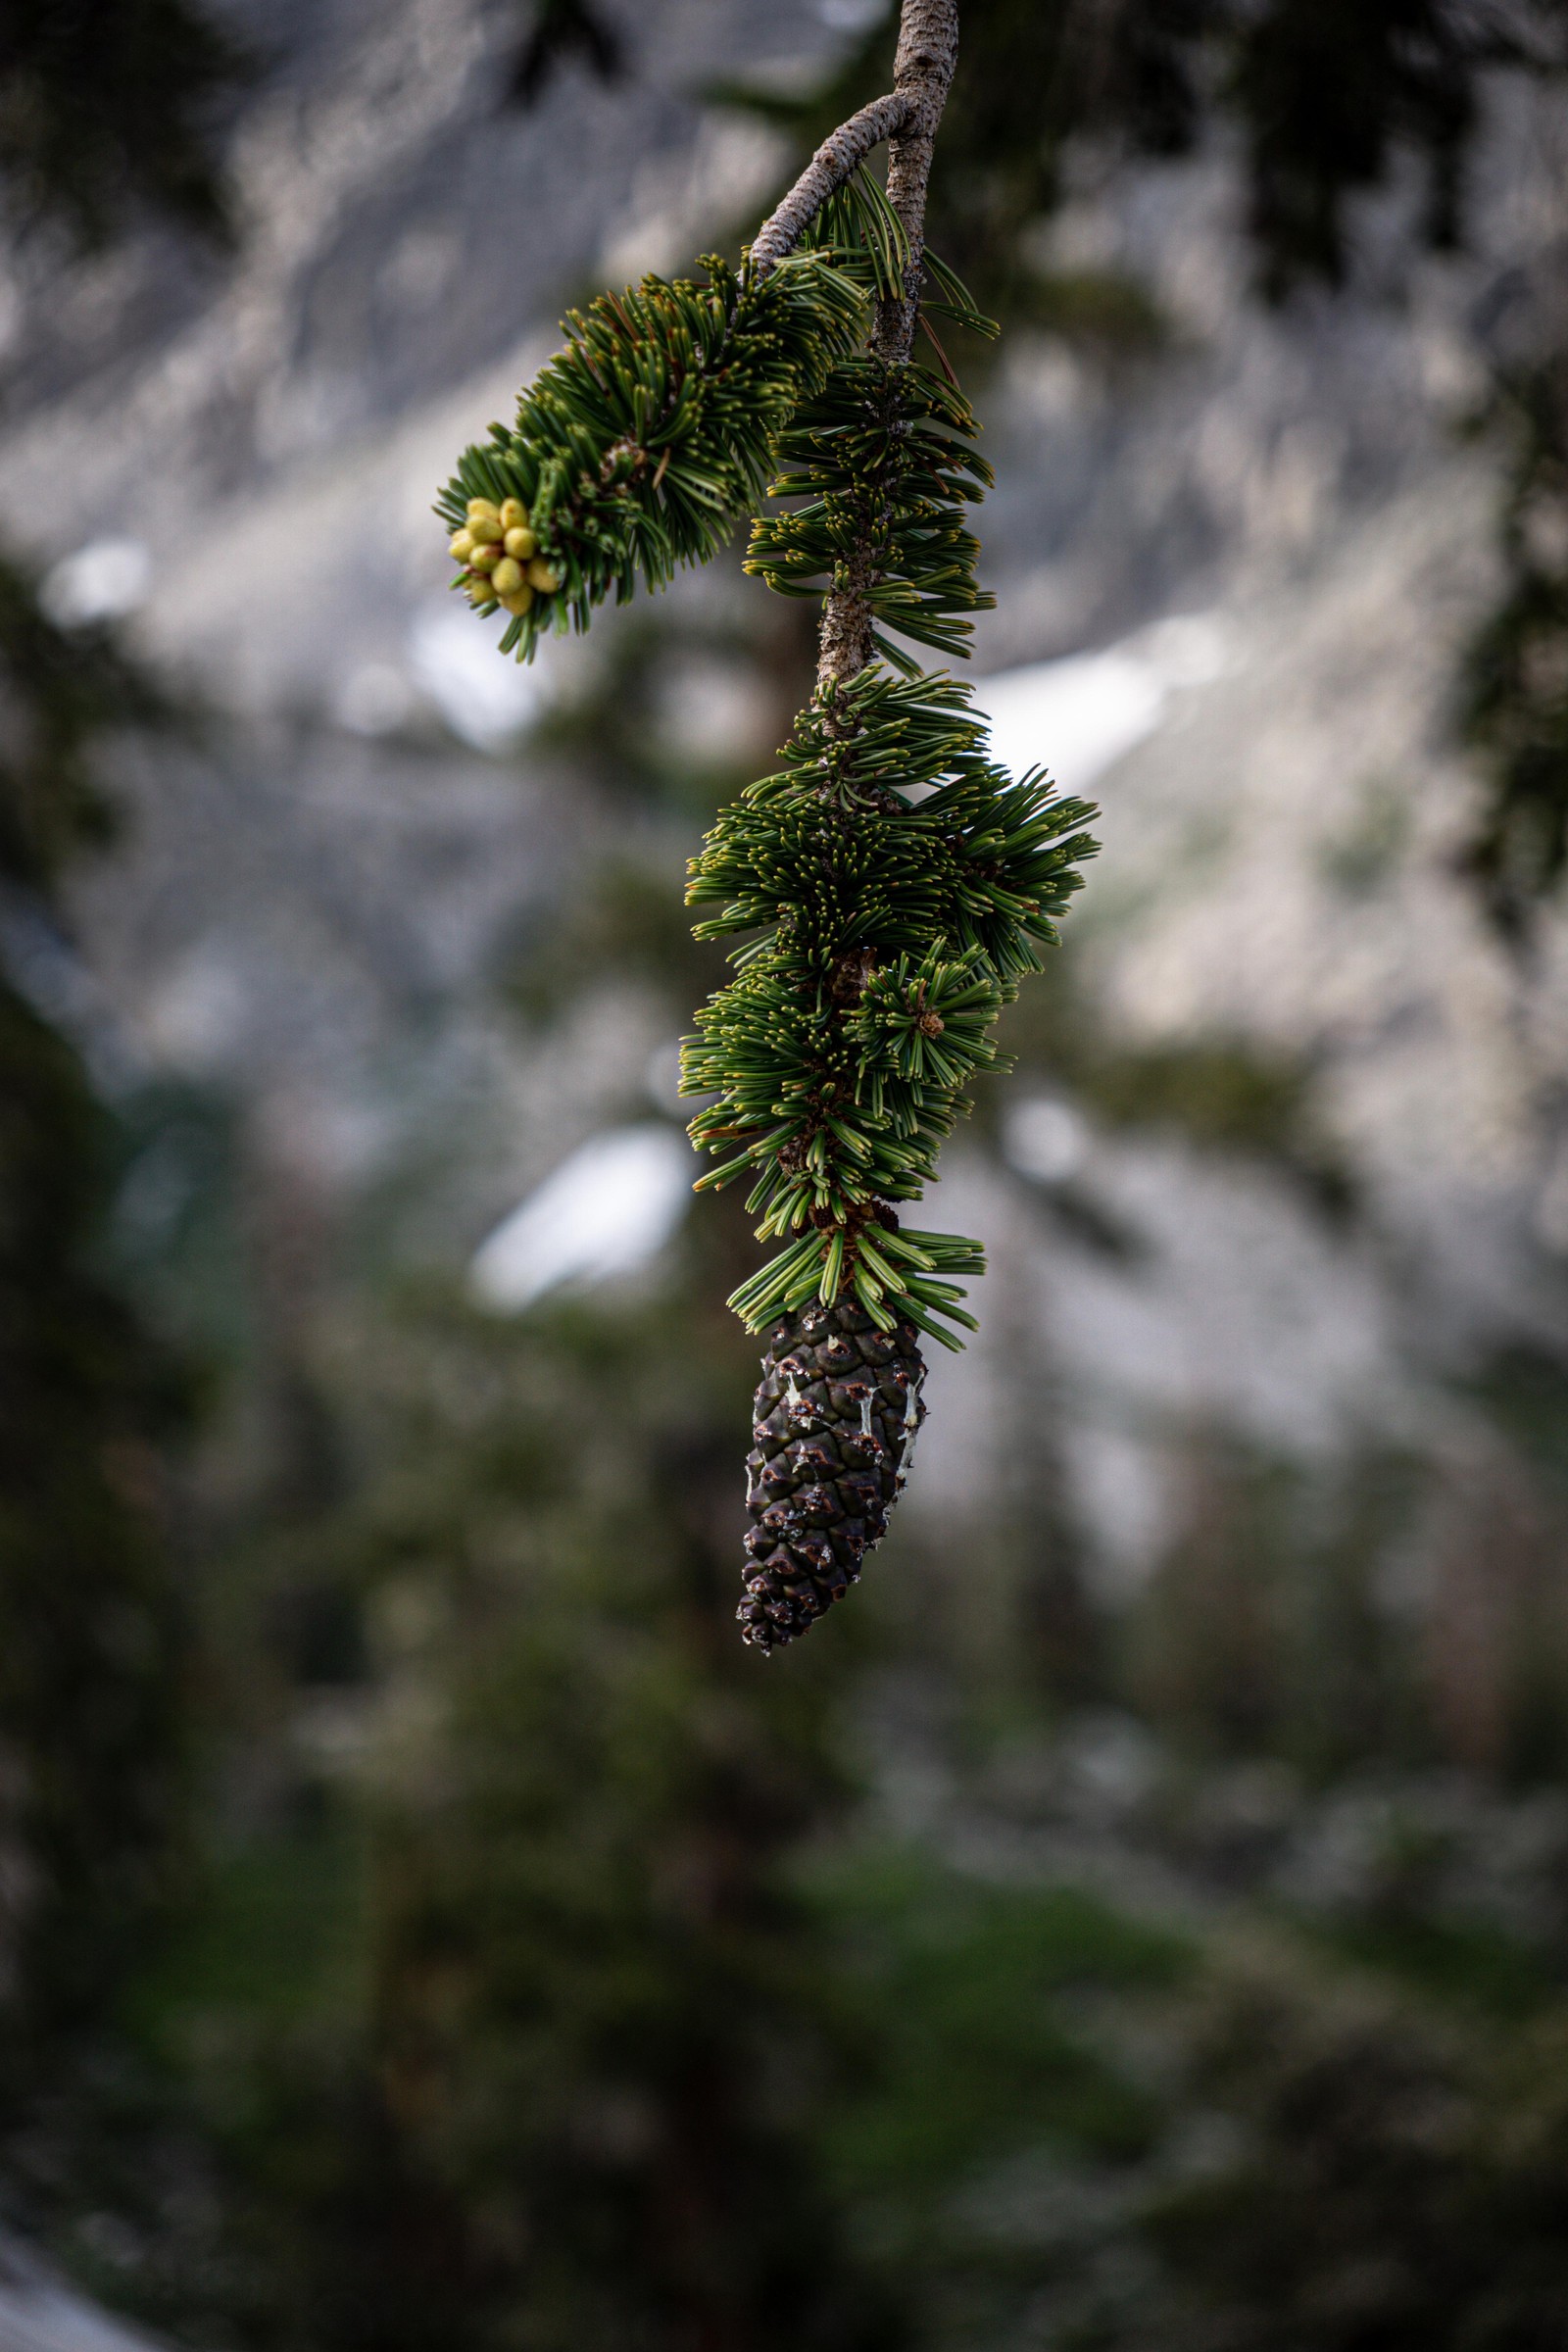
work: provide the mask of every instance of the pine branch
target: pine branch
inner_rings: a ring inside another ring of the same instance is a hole
[[[912,364],[926,264],[922,231],[933,140],[956,59],[956,0],[905,0],[892,91],[839,127],[760,232],[739,274],[710,257],[708,285],[653,278],[569,316],[567,346],[521,397],[515,424],[466,452],[441,502],[462,582],[479,610],[509,612],[503,647],[528,659],[543,629],[589,626],[595,606],[665,584],[679,565],[707,561],[770,486],[771,504],[755,525],[747,566],[780,594],[823,597],[818,687],[784,755],[785,764],[724,814],[692,869],[691,902],[711,905],[698,935],[753,934],[736,952],[737,977],[704,1007],[686,1051],[686,1089],[711,1098],[691,1131],[718,1159],[705,1187],[748,1177],[760,1233],[785,1248],[732,1301],[751,1324],[809,1297],[853,1296],[884,1330],[900,1313],[942,1337],[942,1320],[967,1322],[952,1275],[981,1270],[978,1245],[948,1235],[895,1243],[892,1202],[919,1197],[977,1070],[995,1066],[994,1018],[1049,944],[1092,845],[1080,803],[1058,801],[1042,775],[1014,782],[991,761],[965,691],[920,671],[908,644],[961,656],[982,593],[967,511],[990,483],[971,410],[954,381]],[[975,316],[959,281],[933,260],[930,270],[945,310]],[[858,169],[880,137],[890,140],[887,194]]]
[[[937,1317],[965,1321],[949,1275],[984,1270],[977,1245],[954,1236],[906,1236],[917,1253],[889,1277],[877,1262],[893,1245],[865,1234],[935,1178],[938,1147],[966,1107],[964,1089],[975,1070],[998,1066],[989,1033],[999,1011],[1056,938],[1055,922],[1081,884],[1075,866],[1094,852],[1085,803],[1059,799],[1038,772],[1015,783],[990,760],[969,687],[919,673],[899,679],[877,662],[819,696],[798,721],[780,772],[753,786],[721,816],[693,866],[688,901],[717,907],[696,926],[699,938],[751,935],[735,955],[738,977],[709,1001],[683,1050],[683,1091],[711,1098],[692,1123],[693,1139],[720,1158],[699,1189],[750,1179],[760,1234],[786,1246],[730,1302],[754,1328],[813,1295],[829,1305],[845,1290],[885,1329],[897,1310],[943,1338]]]
[[[872,353],[890,367],[906,366],[912,353],[923,265],[926,193],[936,132],[956,66],[957,43],[957,0],[905,0],[895,62],[895,90],[907,104],[904,122],[889,143],[888,200],[905,237],[906,257],[901,289],[878,302],[871,341]],[[876,639],[868,595],[872,558],[869,532],[848,557],[825,604],[820,630],[819,684],[848,680],[871,659]]]
[[[902,296],[880,304],[872,346],[877,355],[891,364],[907,363],[912,351],[920,288],[927,188],[937,129],[956,64],[958,29],[957,0],[904,0],[895,65],[895,88],[909,99],[908,122],[889,142],[888,199],[906,235],[908,254]]]
[[[982,593],[968,514],[992,478],[973,446],[979,427],[955,379],[912,361],[927,273],[945,313],[985,329],[962,284],[923,249],[931,146],[956,60],[956,0],[905,0],[893,90],[836,130],[763,228],[738,273],[710,259],[708,286],[653,279],[570,317],[567,347],[521,398],[515,425],[466,453],[441,503],[466,590],[479,608],[511,613],[503,645],[527,658],[543,626],[587,628],[594,608],[711,556],[743,514],[756,514],[747,567],[780,594],[823,597],[817,685],[773,773],[722,813],[689,871],[698,938],[735,937],[732,979],[704,1004],[683,1050],[683,1092],[706,1099],[689,1131],[714,1160],[699,1190],[747,1181],[758,1236],[776,1250],[729,1300],[751,1330],[770,1327],[769,1360],[759,1402],[745,1639],[764,1648],[802,1632],[856,1575],[905,1476],[920,1417],[921,1333],[956,1348],[952,1326],[973,1328],[962,1281],[985,1270],[978,1242],[902,1225],[894,1204],[920,1199],[976,1072],[999,1068],[995,1021],[1049,947],[1095,845],[1083,827],[1093,812],[1034,771],[1015,781],[993,761],[967,687],[921,671],[908,645],[962,656]],[[890,141],[887,193],[858,169],[881,137]]]

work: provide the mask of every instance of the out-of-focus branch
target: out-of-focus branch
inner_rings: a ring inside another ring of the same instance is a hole
[[[509,72],[506,92],[509,101],[529,110],[540,101],[552,76],[573,58],[581,62],[603,82],[614,81],[626,72],[623,45],[617,30],[599,16],[587,0],[541,0],[532,27],[517,52]]]

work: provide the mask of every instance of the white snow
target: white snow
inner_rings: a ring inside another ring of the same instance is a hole
[[[151,561],[144,543],[129,537],[107,537],[90,542],[58,562],[46,575],[40,595],[46,612],[60,626],[70,628],[123,616],[143,604],[151,581]]]
[[[677,1230],[690,1204],[694,1160],[690,1145],[676,1129],[660,1121],[610,1129],[581,1146],[488,1236],[470,1263],[471,1291],[485,1305],[502,1312],[517,1312],[567,1281],[590,1284],[636,1271],[654,1258]]]
[[[1057,1098],[1034,1096],[1011,1104],[1004,1115],[1003,1141],[1004,1157],[1018,1172],[1047,1184],[1062,1183],[1078,1172],[1088,1152],[1090,1136],[1083,1116],[1069,1103]]]
[[[1221,622],[1211,613],[1169,618],[1099,652],[1035,663],[981,679],[976,686],[975,706],[991,718],[994,756],[1016,775],[1042,765],[1067,793],[1086,793],[1113,762],[1152,733],[1163,718],[1174,691],[1217,678],[1225,667],[1226,648]]]
[[[500,751],[515,739],[537,712],[544,696],[538,667],[496,659],[496,641],[507,623],[506,614],[495,614],[487,627],[465,602],[449,598],[422,606],[416,614],[409,638],[410,668],[415,683],[436,706],[455,733],[463,740],[484,751]]]

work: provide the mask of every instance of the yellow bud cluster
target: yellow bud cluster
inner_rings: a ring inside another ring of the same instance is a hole
[[[478,609],[498,604],[516,616],[528,612],[536,595],[553,595],[561,585],[561,573],[538,554],[536,537],[521,502],[512,497],[499,504],[481,497],[468,501],[466,524],[450,539],[450,554],[465,568],[466,593]]]

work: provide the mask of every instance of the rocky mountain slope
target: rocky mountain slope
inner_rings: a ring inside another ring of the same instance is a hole
[[[912,1501],[935,1535],[1002,1490],[1020,1444],[1059,1463],[1059,1500],[1109,1593],[1152,1576],[1193,1503],[1193,1446],[1224,1441],[1331,1480],[1370,1447],[1437,1463],[1421,1581],[1453,1520],[1495,1528],[1499,1482],[1527,1551],[1544,1504],[1466,1382],[1510,1351],[1561,1351],[1568,1225],[1564,925],[1550,915],[1525,957],[1498,942],[1459,868],[1477,785],[1451,745],[1454,663],[1493,588],[1497,450],[1461,442],[1485,349],[1555,251],[1568,131],[1545,95],[1503,86],[1478,182],[1476,254],[1395,274],[1398,187],[1367,210],[1365,284],[1267,314],[1251,298],[1224,155],[1129,173],[1090,160],[1043,248],[1053,267],[1136,278],[1163,323],[1154,347],[1115,358],[1051,335],[1018,337],[983,397],[1000,479],[984,527],[998,604],[976,664],[1069,785],[1094,781],[1105,842],[1067,949],[1073,1047],[1037,1021],[1003,1114],[954,1153],[944,1219],[987,1234],[995,1259],[980,1346],[935,1378],[936,1412]],[[502,13],[407,0],[390,9],[234,14],[268,56],[231,146],[245,242],[231,273],[149,236],[54,295],[43,249],[17,258],[0,488],[12,534],[57,572],[56,599],[129,603],[133,635],[215,714],[189,745],[124,764],[125,843],[78,883],[74,914],[90,1011],[131,1072],[215,1089],[240,1107],[260,1165],[339,1214],[378,1184],[421,1200],[392,1246],[458,1266],[496,1220],[587,1136],[651,1107],[646,1074],[670,1016],[611,960],[555,1024],[527,1032],[496,1007],[494,980],[606,855],[629,843],[672,883],[696,823],[584,795],[571,749],[526,732],[542,714],[588,711],[613,674],[617,630],[520,678],[482,650],[483,626],[450,608],[429,498],[453,453],[549,349],[554,309],[591,277],[673,265],[758,212],[781,167],[773,136],[692,96],[714,75],[809,76],[843,35],[842,7],[682,4],[624,13],[632,72],[607,87],[571,68],[530,116],[501,109]],[[765,756],[771,708],[759,702],[760,596],[711,579],[675,592],[667,611],[703,653],[683,670],[685,741]],[[1209,1117],[1180,1078],[1207,1054],[1262,1087],[1256,1116]],[[1202,659],[1170,664],[1170,618],[1201,619]],[[143,549],[143,574],[103,572],[105,542]],[[1111,644],[1122,667],[1073,673],[1071,658]],[[1141,691],[1131,747],[1105,757]]]

